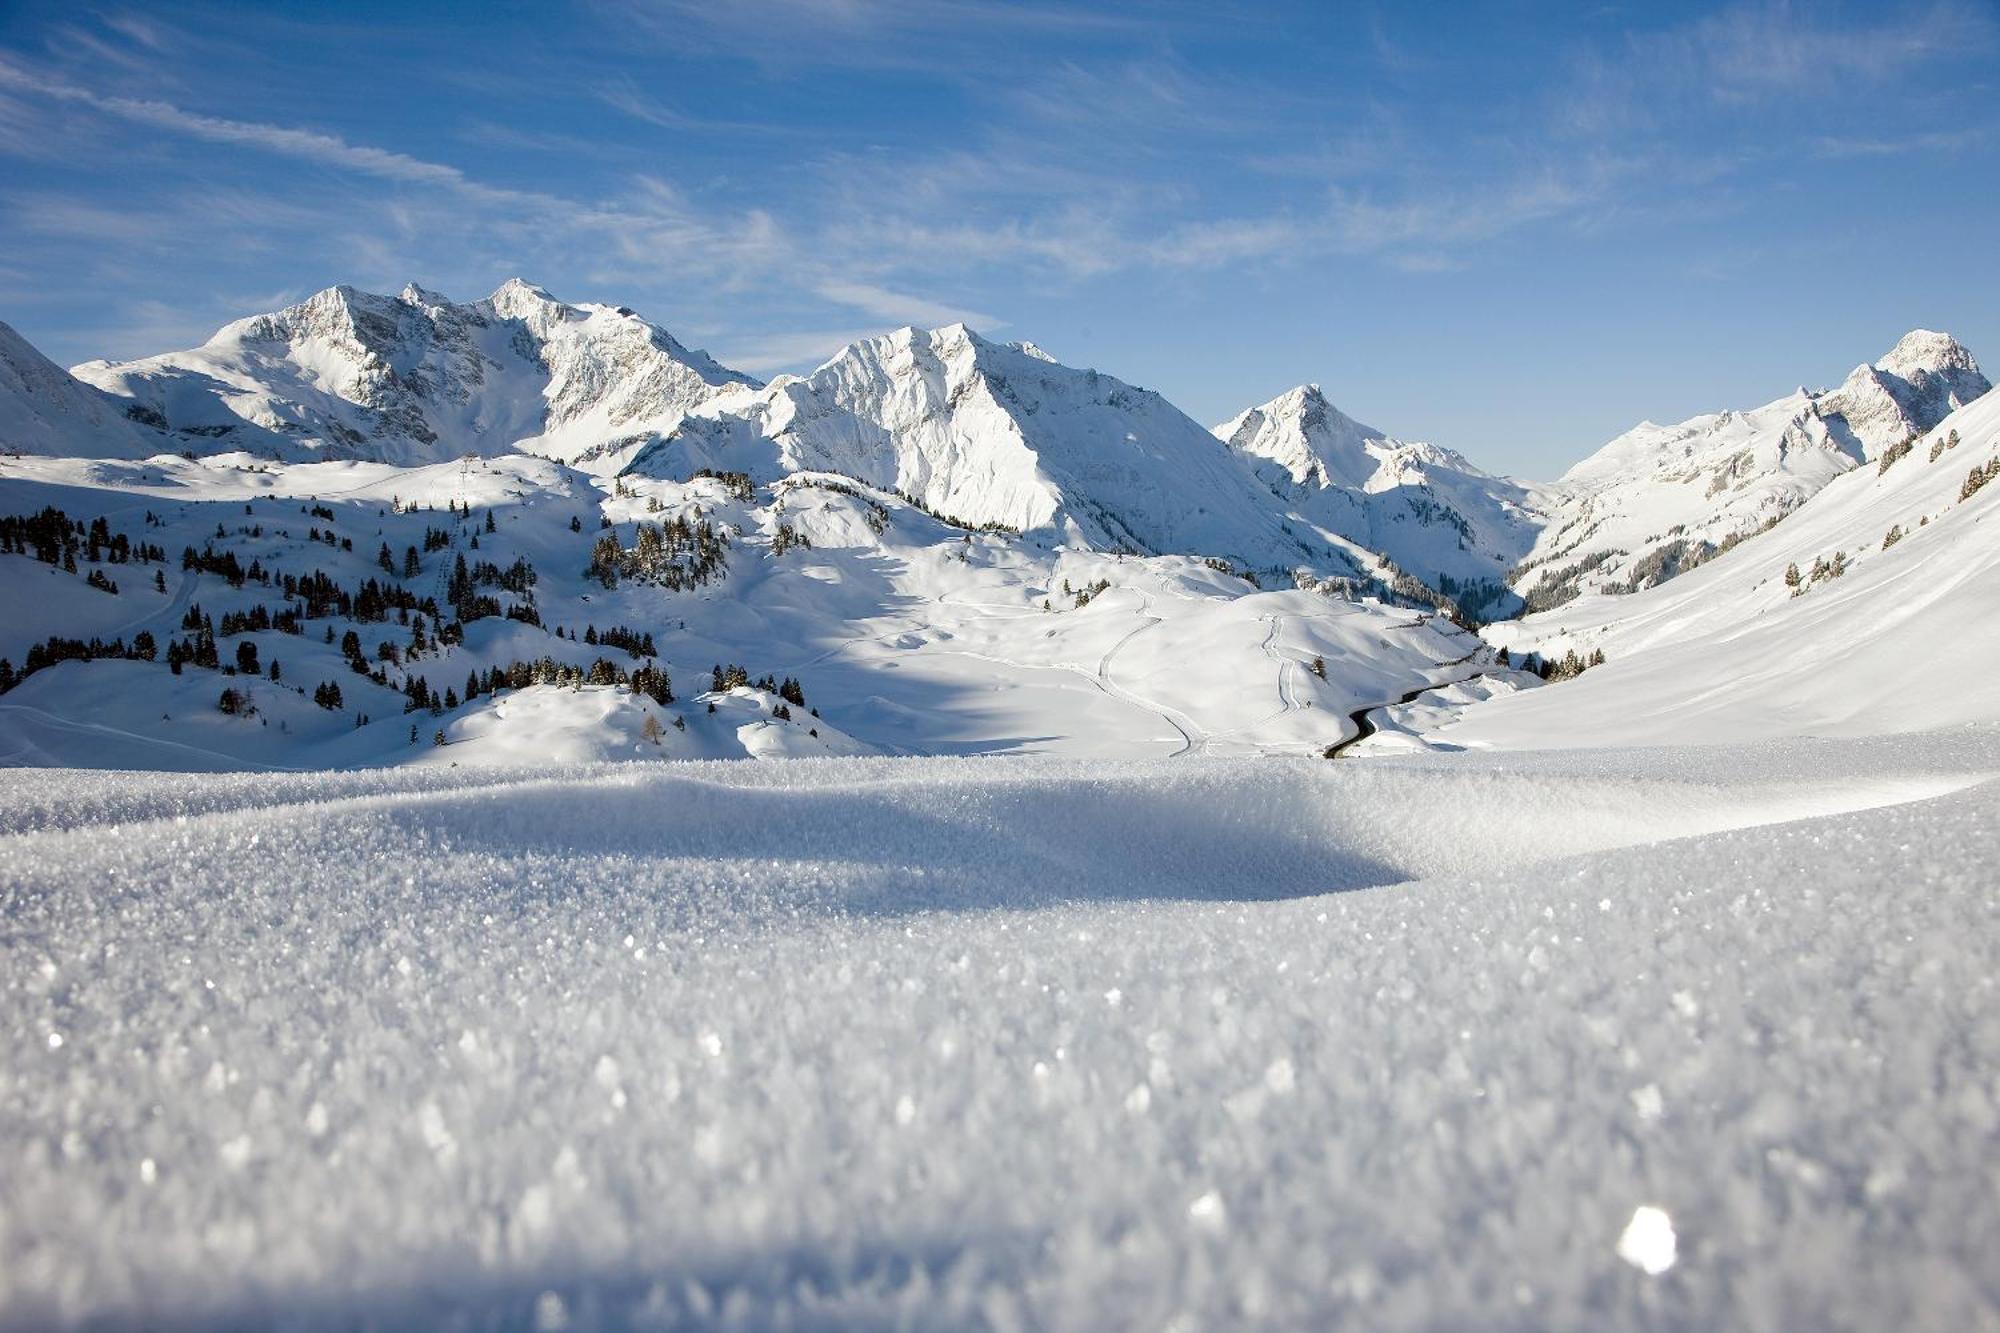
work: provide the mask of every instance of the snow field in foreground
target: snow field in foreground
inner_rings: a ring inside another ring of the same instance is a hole
[[[1920,738],[1685,751],[1371,760],[1368,764],[887,760],[209,777],[43,771],[0,787],[0,1326],[624,1326],[1211,1327],[1992,1327],[2000,1319],[1995,891],[2000,735],[1982,728]]]

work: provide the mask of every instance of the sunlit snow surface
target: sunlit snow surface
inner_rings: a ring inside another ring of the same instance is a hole
[[[229,776],[11,772],[0,789],[0,1327],[745,1327],[1988,1328],[2000,1319],[2000,1012],[1996,1010],[2000,731],[1979,728],[1915,737],[1727,749],[1314,762],[875,760]]]

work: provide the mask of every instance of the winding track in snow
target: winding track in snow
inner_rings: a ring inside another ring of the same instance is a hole
[[[217,762],[225,772],[246,767],[257,770],[277,772],[302,772],[307,770],[227,755],[183,742],[149,736],[104,724],[72,720],[25,704],[0,704],[0,714],[13,713],[29,716],[44,726],[54,730],[106,737],[199,755]],[[11,761],[23,757],[41,755],[40,748],[25,740],[21,747],[0,758]],[[43,755],[36,766],[63,766],[50,763]]]
[[[1162,618],[1152,614],[1152,599],[1146,592],[1134,589],[1141,603],[1140,613],[1146,622],[1122,637],[1103,654],[1097,666],[1096,676],[1106,693],[1158,716],[1182,734],[1183,746],[1170,758],[1206,753],[1209,737],[1200,727],[1184,714],[1161,703],[1138,696],[1118,683],[1110,673],[1111,660],[1136,637],[1162,623]]]
[[[1431,683],[1408,692],[1393,700],[1371,704],[1350,712],[1349,717],[1356,727],[1356,734],[1329,747],[1326,753],[1327,758],[1341,758],[1349,748],[1379,731],[1379,727],[1368,716],[1377,711],[1410,703],[1424,694],[1478,678],[1489,673],[1481,670],[1446,681]],[[1440,669],[1460,665],[1478,654],[1476,650],[1460,658],[1437,665]]]

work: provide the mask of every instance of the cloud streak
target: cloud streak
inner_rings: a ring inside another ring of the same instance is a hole
[[[888,124],[879,142],[839,137],[800,106],[772,125],[698,117],[681,108],[704,105],[685,81],[616,72],[593,80],[531,72],[583,114],[531,124],[508,117],[513,75],[478,89],[490,104],[456,120],[464,165],[328,127],[253,115],[254,96],[220,104],[169,83],[191,38],[139,15],[67,18],[49,27],[46,61],[0,53],[0,150],[22,161],[132,161],[155,134],[203,148],[160,159],[187,182],[122,213],[99,193],[0,185],[15,231],[49,245],[104,240],[133,252],[285,246],[327,276],[480,280],[492,271],[585,274],[615,300],[654,291],[694,312],[724,312],[712,335],[758,371],[794,364],[871,324],[1012,323],[1014,293],[1119,280],[1194,285],[1219,274],[1270,279],[1312,266],[1385,274],[1462,273],[1501,253],[1503,238],[1573,236],[1647,219],[1726,209],[1749,168],[1802,172],[1823,164],[1984,147],[1986,129],[1856,123],[1829,90],[1907,85],[1944,56],[1992,47],[1991,16],[1950,1],[1842,22],[1780,1],[1727,6],[1690,22],[1569,34],[1542,77],[1490,95],[1453,86],[1469,73],[1381,19],[1346,34],[1384,80],[1279,78],[1282,50],[1246,66],[1206,63],[1177,37],[1226,35],[1231,23],[1192,3],[1147,16],[954,0],[769,0],[721,7],[689,0],[596,0],[586,8],[624,51],[693,50],[745,65],[811,66],[838,90],[860,69],[909,75],[915,125]],[[1809,103],[1812,123],[1770,131],[1778,112]],[[761,108],[755,71],[724,105]],[[310,166],[282,180],[259,157]],[[580,68],[574,50],[549,57],[565,76]],[[753,147],[724,153],[736,133],[762,134]]]

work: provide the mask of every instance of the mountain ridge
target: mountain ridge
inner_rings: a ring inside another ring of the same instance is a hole
[[[476,302],[457,303],[412,281],[393,297],[336,284],[284,309],[230,321],[199,347],[121,362],[88,361],[66,375],[16,336],[5,352],[14,447],[138,457],[151,452],[245,452],[282,459],[353,458],[410,466],[470,455],[537,454],[598,474],[740,471],[767,481],[791,471],[829,471],[906,495],[937,514],[1103,549],[1201,554],[1279,578],[1296,571],[1411,591],[1485,619],[1556,604],[1580,591],[1633,589],[1665,580],[1774,523],[1841,472],[1866,463],[1991,387],[1970,352],[1949,335],[1918,327],[1832,389],[1800,390],[1758,408],[1699,415],[1669,426],[1643,421],[1544,485],[1492,474],[1445,446],[1398,438],[1345,415],[1316,383],[1300,385],[1205,430],[1160,394],[1090,368],[1068,367],[1031,342],[993,342],[960,322],[927,331],[909,326],[849,344],[813,370],[764,383],[726,367],[622,306],[567,302],[516,276]]]
[[[638,444],[714,393],[757,382],[681,345],[671,334],[622,307],[563,303],[517,277],[478,302],[454,303],[413,283],[391,298],[337,284],[282,310],[231,321],[199,347],[125,362],[87,361],[73,372],[94,387],[134,401],[171,429],[285,457],[364,457],[407,465],[516,449],[566,458],[601,457]]]

